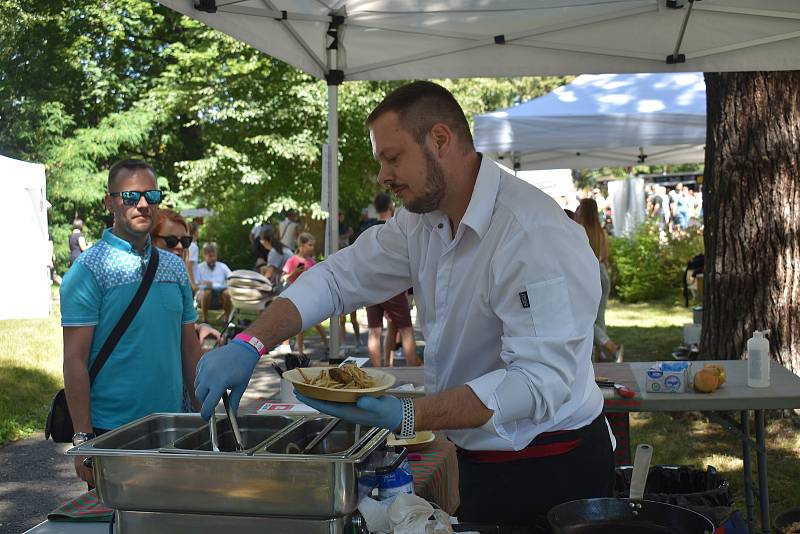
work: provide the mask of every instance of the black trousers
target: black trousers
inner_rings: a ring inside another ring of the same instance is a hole
[[[548,457],[525,459],[499,463],[481,463],[468,460],[463,454],[459,454],[459,476],[460,506],[458,515],[459,521],[465,522],[501,525],[503,533],[528,533],[549,532],[546,517],[547,512],[557,504],[583,498],[611,497],[613,492],[615,466],[612,448],[604,416],[602,414],[589,425],[576,431],[580,436],[581,443],[568,453]]]

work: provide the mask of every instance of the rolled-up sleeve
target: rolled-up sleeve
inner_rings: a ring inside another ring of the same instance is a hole
[[[400,209],[395,216],[384,224],[371,227],[361,234],[354,244],[334,254],[302,275],[288,288],[281,293],[281,297],[291,300],[301,314],[304,330],[331,316],[350,312],[363,306],[382,302],[411,287],[408,246],[406,235],[407,213]]]
[[[585,349],[587,335],[591,337],[600,296],[599,267],[584,235],[561,222],[529,229],[520,228],[507,243],[501,246],[492,261],[491,270],[493,279],[489,299],[493,311],[502,321],[503,329],[501,357],[508,367],[478,377],[467,384],[494,414],[484,428],[509,441],[513,440],[517,420],[527,419],[537,423],[554,418],[559,408],[571,398],[572,388],[579,365],[590,365]],[[511,443],[516,450],[528,443]]]

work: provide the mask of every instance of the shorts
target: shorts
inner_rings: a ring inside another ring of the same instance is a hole
[[[392,321],[398,329],[412,327],[409,304],[405,291],[380,304],[366,306],[369,328],[381,328],[383,325],[383,316]]]
[[[211,298],[209,306],[209,309],[222,309],[223,306],[221,296],[224,291],[226,291],[226,288],[208,289],[210,288],[201,288],[198,293],[198,302],[201,302],[200,298],[200,294],[209,291],[211,292]]]

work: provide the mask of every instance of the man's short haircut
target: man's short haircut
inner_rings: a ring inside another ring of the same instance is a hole
[[[217,246],[213,243],[208,243],[204,245],[203,250],[204,254],[212,253],[216,254],[217,252]]]
[[[391,199],[388,193],[383,192],[377,194],[374,200],[374,207],[378,213],[384,213],[390,210],[391,204]]]
[[[84,225],[83,221],[79,218],[75,218],[73,221],[72,226],[73,229],[82,230]]]
[[[111,191],[119,175],[124,171],[131,172],[137,170],[148,170],[152,173],[154,177],[157,177],[155,170],[150,164],[143,160],[133,159],[124,159],[126,160],[121,160],[112,165],[109,171],[107,184],[109,191]]]
[[[384,114],[388,112],[398,113],[401,126],[410,134],[419,145],[423,145],[425,138],[436,123],[442,123],[448,126],[458,137],[461,141],[468,144],[472,148],[474,144],[467,120],[461,107],[452,94],[442,86],[428,81],[416,81],[393,90],[371,113],[364,124],[368,127]]]

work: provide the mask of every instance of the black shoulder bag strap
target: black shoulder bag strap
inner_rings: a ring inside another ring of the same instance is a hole
[[[143,279],[134,297],[108,337],[99,352],[90,370],[90,384],[92,384],[119,341],[136,315],[140,308],[153,281],[159,262],[159,253],[156,248],[152,248],[149,262]]]

